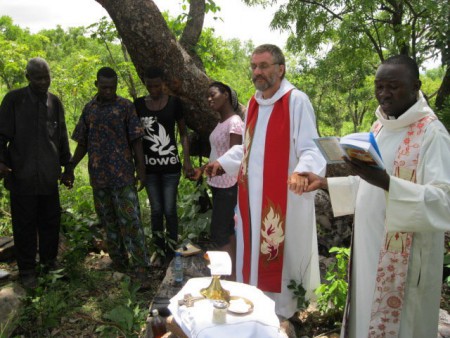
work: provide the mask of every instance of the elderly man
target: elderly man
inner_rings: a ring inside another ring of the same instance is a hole
[[[10,198],[15,251],[21,282],[25,287],[32,288],[37,285],[36,268],[37,241],[39,238],[39,259],[45,270],[53,268],[57,258],[60,224],[60,207],[58,187],[58,180],[61,174],[61,166],[67,166],[71,157],[63,107],[59,99],[48,91],[51,82],[49,64],[42,58],[29,59],[26,69],[26,77],[30,85],[26,87],[12,91],[5,95],[0,108],[0,177],[5,177],[5,186],[10,192]],[[61,182],[70,188],[72,183],[67,178]]]
[[[346,161],[358,176],[325,179],[310,173],[304,173],[310,183],[307,192],[318,188],[329,188],[333,209],[335,216],[355,213],[355,227],[353,236],[352,267],[349,294],[342,337],[386,337],[417,338],[437,336],[444,247],[444,232],[450,230],[450,138],[447,131],[434,114],[420,90],[421,85],[417,64],[409,57],[400,55],[389,58],[378,67],[375,79],[375,95],[380,105],[376,112],[377,120],[372,127],[387,171],[372,168],[356,160]]]
[[[245,129],[244,144],[235,146],[216,161],[208,165],[206,169],[207,175],[213,176],[224,171],[228,174],[238,176],[237,269],[237,280],[257,286],[275,301],[276,313],[281,317],[290,318],[297,309],[295,297],[288,286],[292,280],[303,286],[309,297],[320,282],[314,204],[314,194],[309,193],[299,196],[293,192],[302,192],[307,185],[306,180],[299,173],[307,170],[321,175],[325,168],[325,161],[312,140],[317,137],[315,116],[310,102],[306,94],[298,90],[284,78],[285,72],[285,59],[283,53],[277,46],[267,44],[256,47],[251,58],[252,79],[257,90],[249,103]]]

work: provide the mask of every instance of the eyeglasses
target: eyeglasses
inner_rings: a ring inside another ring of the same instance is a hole
[[[262,63],[258,65],[254,64],[251,64],[250,67],[251,70],[254,71],[258,68],[259,69],[262,71],[263,71],[267,70],[270,66],[275,65],[279,65],[279,63],[274,63],[270,64],[266,63]]]

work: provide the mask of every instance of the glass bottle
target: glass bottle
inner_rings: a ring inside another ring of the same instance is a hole
[[[159,311],[156,309],[152,309],[152,314],[151,327],[153,335],[154,338],[161,338],[167,331],[165,323],[165,320],[159,315]]]
[[[215,300],[213,303],[213,323],[218,324],[225,324],[226,320],[226,316],[227,312],[228,304],[226,301],[220,300]]]

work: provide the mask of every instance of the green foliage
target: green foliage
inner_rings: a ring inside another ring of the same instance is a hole
[[[301,282],[299,283],[298,283],[294,280],[290,280],[290,282],[288,286],[287,286],[289,290],[291,290],[293,294],[293,299],[297,299],[297,308],[298,310],[302,310],[308,308],[309,304],[309,302],[306,298],[306,291],[303,286]]]
[[[373,54],[361,50],[353,52],[345,46],[336,46],[328,52],[327,56],[317,61],[313,67],[304,61],[298,62],[294,59],[290,64],[292,69],[298,63],[303,64],[303,69],[295,69],[290,71],[287,76],[294,84],[307,93],[311,100],[319,123],[319,133],[324,136],[345,134],[352,132],[368,130],[373,120],[373,112],[376,107],[373,91],[373,66],[376,62]],[[353,58],[349,61],[346,55],[353,53]]]
[[[202,185],[198,185],[194,182],[185,179],[181,179],[179,186],[179,194],[177,206],[180,227],[179,228],[180,241],[187,239],[197,243],[203,241],[208,238],[209,230],[211,219],[211,211],[207,211],[206,213],[199,213],[200,206],[196,203],[202,193],[201,190],[207,188],[205,180]]]
[[[327,313],[331,311],[336,312],[336,311],[343,312],[346,302],[348,282],[346,282],[347,268],[350,252],[350,248],[340,248],[332,247],[329,252],[332,253],[336,253],[336,262],[330,265],[325,276],[326,283],[321,284],[315,291],[318,296],[317,304],[318,308],[321,313]]]
[[[334,134],[339,136],[350,132],[367,131],[373,120],[373,112],[376,105],[373,95],[373,85],[365,80],[375,73],[376,66],[387,57],[394,54],[406,54],[411,56],[421,65],[425,60],[436,57],[440,51],[443,56],[443,62],[448,59],[448,16],[450,12],[450,3],[445,1],[434,1],[428,0],[411,3],[403,0],[394,1],[342,0],[329,0],[318,2],[302,0],[291,0],[281,3],[275,0],[244,0],[247,4],[256,5],[280,4],[271,24],[272,27],[291,32],[286,48],[297,56],[301,55],[306,62],[300,63],[303,67],[300,78],[307,81],[307,86],[302,87],[310,97],[316,112],[321,135]],[[441,114],[441,118],[448,117],[449,113],[444,110]],[[437,81],[442,85],[442,75]],[[424,92],[431,95],[436,90]]]
[[[39,278],[39,286],[27,294],[18,323],[19,327],[16,333],[26,332],[25,336],[30,336],[31,331],[36,336],[42,337],[54,335],[54,332],[58,332],[61,323],[88,319],[97,324],[95,330],[99,335],[108,336],[138,337],[144,325],[148,311],[148,305],[142,298],[142,294],[138,294],[138,285],[131,282],[129,277],[124,277],[117,288],[109,282],[104,272],[85,272],[75,274],[70,271],[59,270]],[[105,292],[106,287],[108,297],[97,297]]]
[[[212,29],[207,29],[202,32],[201,38],[197,49],[197,53],[202,60],[208,76],[215,80],[223,82],[231,86],[238,94],[238,98],[241,103],[245,105],[254,93],[254,87],[251,78],[251,74],[249,66],[251,53],[254,48],[252,41],[242,42],[236,39],[225,41],[220,38],[214,38]]]
[[[450,95],[445,101],[442,109],[436,112],[440,120],[444,125],[449,132],[450,130]]]
[[[223,82],[231,86],[238,94],[239,101],[245,106],[254,92],[254,89],[249,68],[250,55],[255,45],[250,41],[242,42],[237,39],[233,39],[227,41],[215,36],[215,31],[211,28],[204,28],[195,49],[196,53],[202,61],[206,73],[211,79]],[[188,13],[183,13],[175,18],[171,18],[166,11],[163,15],[169,28],[176,37],[180,38],[186,23]],[[206,13],[211,13],[215,14],[221,9],[212,1],[206,1]],[[213,18],[219,19],[217,16]]]
[[[446,252],[444,256],[444,266],[450,269],[450,252]],[[446,280],[445,281],[449,287],[450,285],[450,276],[447,276]],[[450,247],[450,242],[448,244]]]
[[[20,321],[29,321],[38,323],[37,333],[43,335],[48,329],[56,327],[59,325],[59,321],[62,315],[69,310],[70,306],[67,296],[71,293],[69,288],[64,285],[65,283],[60,279],[64,276],[60,273],[64,270],[59,270],[39,278],[39,282],[38,287],[28,294],[25,300],[25,306],[22,312]]]
[[[103,315],[103,318],[107,320],[107,323],[98,327],[95,331],[107,336],[117,335],[119,333],[127,337],[132,336],[137,336],[146,319],[147,311],[141,308],[138,303],[138,296],[137,292],[139,288],[139,285],[131,283],[127,277],[121,284],[122,295],[125,301],[117,305]]]
[[[0,237],[3,236],[12,236],[12,227],[10,215],[9,197],[9,193],[4,187],[2,183],[2,181],[0,181]]]

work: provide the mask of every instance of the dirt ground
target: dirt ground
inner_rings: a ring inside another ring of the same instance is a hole
[[[30,323],[25,322],[15,330],[13,336],[26,337],[40,337],[44,336],[55,337],[90,337],[109,336],[98,332],[100,327],[112,324],[104,319],[100,310],[95,308],[100,302],[106,299],[113,299],[121,293],[121,283],[126,275],[111,269],[108,255],[91,253],[86,258],[82,266],[82,273],[89,275],[91,279],[85,289],[81,285],[73,286],[79,289],[75,292],[67,294],[71,297],[76,297],[77,310],[71,311],[56,318],[59,323],[56,327],[46,331],[36,330],[36,325],[40,325],[39,318]],[[340,329],[341,314],[323,316],[309,310],[298,313],[298,318],[292,321],[291,330],[295,331],[295,337],[307,336],[312,337],[337,337]],[[149,275],[152,287],[147,290],[139,292],[137,296],[141,305],[142,315],[148,315],[144,307],[149,306],[166,272],[161,269],[154,269]],[[450,312],[450,287],[444,284],[442,289],[441,308]],[[145,325],[140,332],[136,332],[136,336],[144,337],[145,331]],[[7,268],[14,271],[14,263],[9,263]],[[0,267],[6,267],[3,262]]]

